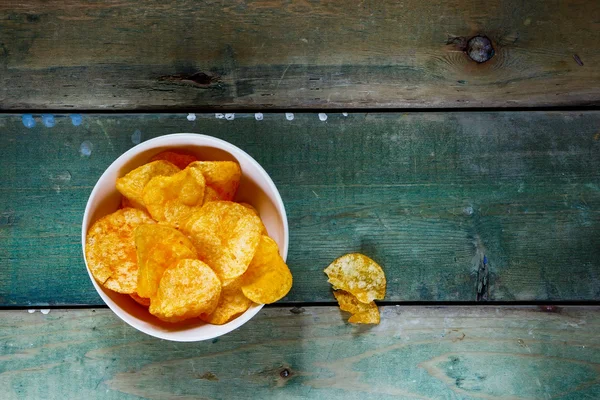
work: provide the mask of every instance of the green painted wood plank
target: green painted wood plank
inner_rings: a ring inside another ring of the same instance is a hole
[[[174,132],[199,132],[223,138],[247,151],[268,170],[281,192],[288,211],[291,238],[289,260],[296,284],[285,300],[292,302],[333,301],[322,269],[335,258],[347,252],[362,251],[381,263],[387,272],[389,301],[471,301],[482,299],[506,301],[531,300],[600,300],[600,112],[486,112],[482,113],[331,114],[325,123],[312,113],[298,114],[290,122],[281,114],[265,114],[263,121],[256,121],[253,114],[236,114],[234,121],[215,118],[214,114],[199,114],[193,123],[183,114],[124,115],[84,115],[82,124],[75,128],[67,116],[56,116],[56,126],[48,129],[39,121],[33,130],[24,127],[20,116],[0,116],[0,305],[101,304],[85,272],[81,256],[79,230],[84,206],[96,179],[115,158],[133,146],[132,135],[139,130],[143,140]],[[93,150],[89,158],[81,154],[80,145],[89,142]]]
[[[310,1],[240,0],[233,3],[214,0],[165,2],[158,0],[81,1],[7,0],[0,1],[0,110],[49,109],[130,110],[248,109],[314,108],[497,107],[600,105],[599,1],[571,0],[567,2],[481,0],[387,0],[369,1],[348,6],[345,0]],[[464,50],[466,42],[476,35],[488,35],[496,54],[484,64],[476,64]]]
[[[53,310],[47,315],[17,311],[0,311],[0,382],[5,400],[32,398],[57,399],[71,398],[102,399],[231,399],[235,398],[286,399],[535,399],[591,399],[600,397],[600,308],[567,307],[548,313],[535,308],[461,307],[439,308],[382,306],[381,325],[370,327],[349,325],[337,307],[309,307],[302,309],[267,308],[238,330],[212,341],[196,343],[172,343],[149,337],[124,324],[110,310]]]

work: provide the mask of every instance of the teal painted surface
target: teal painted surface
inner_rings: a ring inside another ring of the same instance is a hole
[[[141,141],[167,133],[192,132],[218,136],[244,149],[266,168],[283,196],[290,224],[290,251],[288,261],[294,276],[294,287],[285,300],[292,302],[334,301],[322,270],[337,256],[359,250],[383,264],[388,280],[387,301],[473,301],[479,297],[494,300],[600,300],[600,112],[479,113],[341,114],[330,114],[326,122],[321,122],[315,113],[297,113],[291,122],[282,114],[266,114],[261,122],[251,114],[236,114],[234,120],[216,119],[214,114],[198,114],[195,122],[188,121],[185,114],[123,115],[84,115],[81,124],[75,127],[67,115],[55,115],[55,127],[45,127],[38,115],[33,129],[24,126],[20,115],[0,116],[0,305],[102,304],[87,277],[80,249],[80,223],[87,198],[99,176],[114,159],[133,146],[132,137],[139,130]]]
[[[576,106],[600,105],[600,65],[598,17],[600,10],[599,1],[573,0],[569,2],[481,0],[380,0],[348,7],[345,0],[295,2],[240,0],[233,3],[214,1],[179,0],[175,2],[129,0],[69,3],[38,0],[2,0],[0,6],[2,40],[0,44],[0,110],[53,110],[184,111],[192,109],[333,109]],[[464,51],[467,40],[480,33],[490,38],[496,54],[487,62],[478,65]]]
[[[381,325],[369,327],[348,325],[344,320],[349,316],[334,307],[307,307],[303,309],[265,308],[253,319],[236,331],[208,342],[176,343],[155,339],[134,330],[121,321],[109,310],[53,310],[47,315],[17,311],[0,311],[0,382],[3,399],[45,398],[134,399],[140,398],[163,399],[221,399],[244,398],[277,399],[483,399],[491,400],[522,399],[592,399],[600,397],[600,313],[598,308],[565,307],[554,313],[542,312],[536,308],[480,307],[389,307],[381,307]]]

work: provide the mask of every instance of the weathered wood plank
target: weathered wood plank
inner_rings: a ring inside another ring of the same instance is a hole
[[[68,1],[30,1],[4,0],[0,4],[0,110],[53,109],[185,110],[211,107],[235,109],[278,108],[442,107],[600,105],[600,18],[600,2],[592,1],[551,2],[540,0],[521,2],[462,0],[404,0],[365,1],[350,5],[340,0],[317,1],[243,0],[225,3],[216,0],[167,2],[154,0]],[[479,34],[488,35],[495,48],[495,56],[487,63],[477,64],[462,51],[464,40]]]
[[[108,310],[53,310],[47,315],[17,311],[0,311],[0,381],[3,399],[37,398],[52,399],[76,398],[111,399],[121,398],[184,399],[280,398],[359,399],[579,399],[600,398],[600,309],[566,307],[551,314],[534,308],[458,307],[443,308],[382,307],[382,324],[374,327],[355,327],[344,322],[345,317],[336,307],[310,307],[300,310],[268,308],[240,329],[211,342],[175,343],[158,340],[138,332],[123,323]]]
[[[56,116],[56,126],[48,129],[39,121],[34,129],[24,127],[19,115],[0,117],[0,305],[102,304],[87,277],[80,249],[80,223],[87,198],[98,177],[113,160],[132,146],[132,135],[139,130],[142,140],[169,133],[194,132],[210,134],[234,143],[256,158],[268,170],[283,196],[290,224],[290,251],[288,260],[296,282],[286,302],[333,301],[323,270],[335,257],[357,250],[366,253],[385,266],[388,279],[387,301],[553,300],[600,300],[600,113],[443,113],[330,115],[325,123],[314,114],[297,114],[292,122],[280,114],[265,114],[263,121],[256,121],[253,114],[237,114],[233,121],[215,119],[214,114],[200,114],[193,123],[183,115],[84,115],[82,125],[75,127],[67,116]],[[91,157],[81,155],[81,143],[91,146]]]

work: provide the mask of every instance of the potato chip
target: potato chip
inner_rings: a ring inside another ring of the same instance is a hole
[[[332,284],[334,288],[343,290],[353,295],[362,303],[369,303],[376,299],[381,300],[385,297],[386,287],[386,279],[383,270],[375,261],[364,255],[357,253],[352,253],[343,256],[337,259],[327,267],[324,271],[329,277],[328,282]]]
[[[241,202],[242,203],[237,203],[249,209],[255,213],[260,219],[260,215],[256,209],[251,205],[247,203]],[[261,234],[264,235],[268,235],[268,234],[267,230],[261,218],[262,230]]]
[[[196,169],[187,168],[170,176],[157,176],[152,178],[146,185],[143,190],[143,203],[152,217],[159,222],[167,222],[173,226],[177,227],[202,205],[204,195],[205,181],[203,174]]]
[[[221,284],[217,276],[209,266],[198,260],[185,259],[179,261],[164,272],[157,293],[151,300],[150,313],[165,321],[176,322],[199,316],[203,313],[208,314],[212,313],[218,305],[221,289]]]
[[[339,304],[341,310],[349,312],[353,315],[347,320],[351,323],[376,324],[380,323],[380,317],[378,309],[374,302],[366,303],[361,303],[356,297],[349,293],[342,290],[334,290],[334,295]]]
[[[262,224],[259,217],[248,209],[236,203],[224,201],[206,203],[201,209],[193,214],[183,226],[182,230],[190,236],[198,252],[199,258],[213,268],[222,281],[238,277],[245,272],[257,249],[261,234]]]
[[[143,306],[148,307],[150,306],[150,299],[148,298],[141,297],[136,293],[130,293],[129,296],[139,304]]]
[[[220,200],[230,201],[234,199],[236,193],[241,179],[241,170],[238,163],[230,161],[197,161],[189,165],[190,168],[194,168],[200,171],[204,176],[206,181],[206,185],[215,190],[218,195]]]
[[[164,160],[169,162],[181,169],[185,169],[189,164],[195,161],[199,161],[197,157],[192,155],[176,152],[168,151],[164,151],[154,156],[150,159],[150,163],[151,162],[159,160]]]
[[[132,208],[124,208],[102,218],[95,222],[89,230],[86,239],[86,258],[88,266],[95,279],[105,287],[114,291],[127,294],[136,292],[138,268],[134,238],[134,229],[138,226],[144,224],[151,224],[155,222],[143,211]]]
[[[205,186],[205,190],[203,204],[214,201],[220,201],[221,199],[219,195],[216,190],[209,186]]]
[[[135,243],[136,247],[138,268],[137,285],[137,292],[141,297],[150,298],[155,295],[158,289],[160,281],[164,272],[169,266],[182,259],[193,259],[197,258],[197,252],[191,241],[183,234],[175,229],[168,226],[156,224],[150,225],[140,225],[135,230]]]
[[[117,179],[116,184],[116,188],[123,196],[127,197],[136,208],[145,209],[143,203],[142,192],[147,183],[155,176],[168,176],[177,173],[180,169],[168,161],[159,160],[140,166],[122,177]]]
[[[246,297],[255,302],[261,304],[266,304],[275,302],[282,298],[288,293],[292,286],[292,277],[291,272],[279,254],[278,247],[275,241],[267,236],[262,235],[258,248],[255,255],[246,272],[242,277],[242,291]]]
[[[121,196],[121,202],[120,207],[121,209],[126,208],[136,208],[134,204],[128,198],[124,196]],[[146,209],[142,208],[143,209],[145,210]]]
[[[226,323],[243,313],[252,305],[252,301],[245,297],[240,286],[240,278],[229,281],[227,285],[223,284],[219,302],[216,309],[210,314],[201,314],[199,319],[212,324],[221,325]]]

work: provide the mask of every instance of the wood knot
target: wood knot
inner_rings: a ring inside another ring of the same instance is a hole
[[[203,72],[198,72],[191,74],[183,74],[171,75],[163,76],[159,77],[159,81],[166,81],[176,83],[190,84],[196,86],[201,87],[205,87],[209,86],[214,83],[218,83],[220,81],[220,77],[216,75],[210,75]]]
[[[280,376],[283,378],[287,378],[289,377],[291,373],[290,373],[289,369],[286,368],[284,369],[280,372]]]
[[[483,63],[489,60],[494,56],[495,52],[491,40],[487,37],[483,35],[479,35],[472,38],[467,42],[466,51],[468,56],[474,61],[478,63]]]

